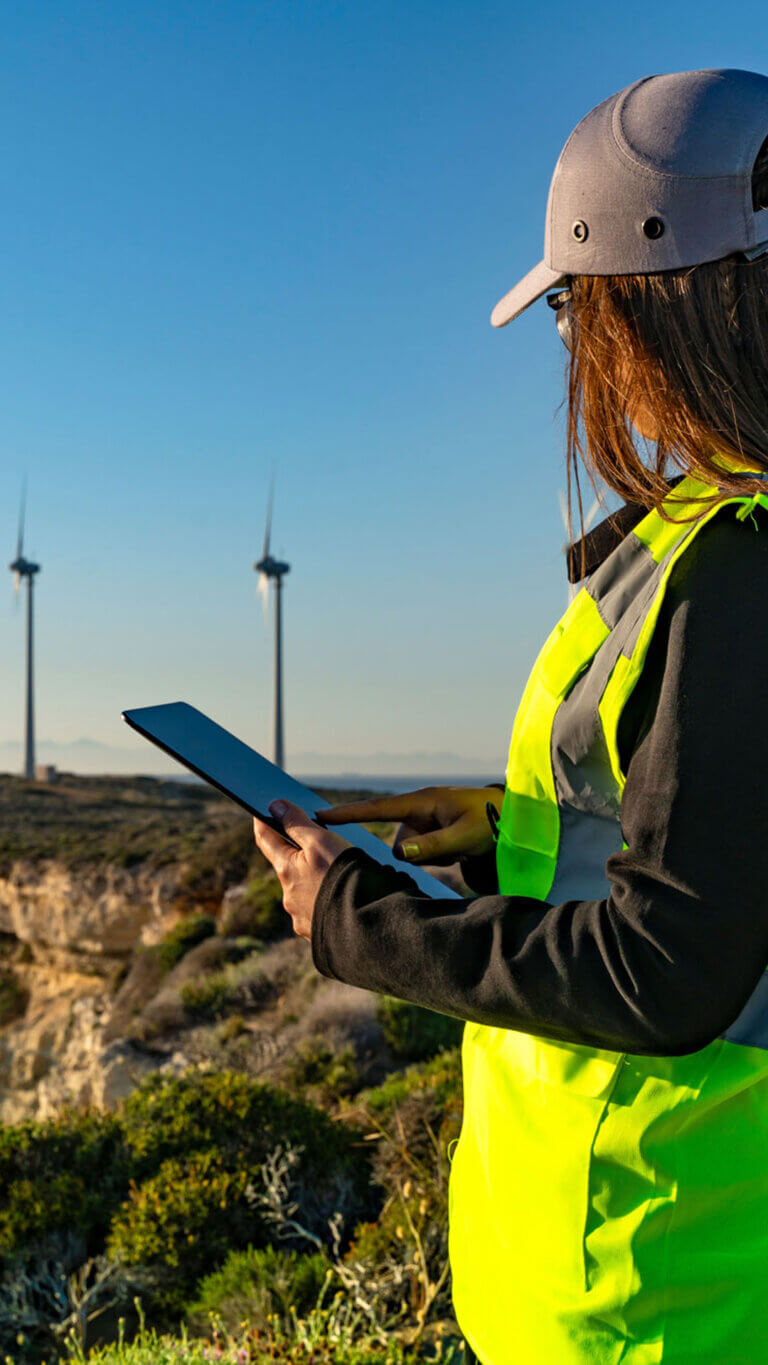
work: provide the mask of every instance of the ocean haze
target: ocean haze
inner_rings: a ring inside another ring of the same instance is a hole
[[[468,759],[450,752],[389,754],[383,752],[358,755],[305,753],[288,754],[286,769],[311,786],[334,782],[343,787],[368,787],[372,790],[404,790],[433,783],[475,785],[498,778],[504,767],[502,754],[497,763],[480,758]],[[131,736],[125,747],[104,745],[86,738],[66,744],[44,739],[38,743],[38,763],[53,765],[62,771],[86,775],[136,775],[185,777],[184,767],[138,737],[134,743]],[[21,771],[22,745],[15,741],[0,742],[0,771],[10,773]]]

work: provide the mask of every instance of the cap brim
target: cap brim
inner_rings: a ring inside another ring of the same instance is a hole
[[[494,327],[502,327],[515,318],[534,302],[549,290],[561,286],[566,282],[567,276],[553,270],[542,260],[515,286],[497,303],[491,315],[491,322]]]

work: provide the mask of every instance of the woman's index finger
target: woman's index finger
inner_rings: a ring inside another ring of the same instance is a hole
[[[357,823],[363,821],[381,821],[400,820],[410,812],[407,799],[393,797],[371,799],[344,804],[317,811],[315,819],[322,824],[336,824]]]

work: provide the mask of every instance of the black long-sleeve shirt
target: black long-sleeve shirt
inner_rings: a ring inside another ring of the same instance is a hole
[[[407,873],[382,867],[355,849],[344,851],[328,870],[317,897],[312,934],[313,959],[320,972],[358,986],[389,994],[468,1020],[529,1032],[547,1038],[640,1054],[663,1055],[698,1050],[720,1035],[737,1017],[768,963],[768,517],[758,512],[760,529],[725,510],[700,532],[673,572],[640,681],[621,718],[620,745],[627,779],[620,812],[626,851],[615,853],[606,863],[611,891],[606,899],[552,905],[524,897],[487,894],[472,900],[431,899],[420,893]]]

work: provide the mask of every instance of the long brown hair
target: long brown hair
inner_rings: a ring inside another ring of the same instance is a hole
[[[719,488],[723,497],[734,491],[765,492],[764,482],[729,475],[722,457],[768,471],[768,255],[752,261],[735,257],[680,270],[637,276],[574,276],[571,281],[575,342],[568,369],[568,463],[569,497],[574,489],[580,513],[579,458],[595,483],[598,478],[629,502],[658,507],[669,492],[669,477],[680,472],[694,474]],[[753,207],[768,207],[768,138],[754,163]],[[639,441],[631,422],[633,411],[647,416],[657,434],[653,440]]]

